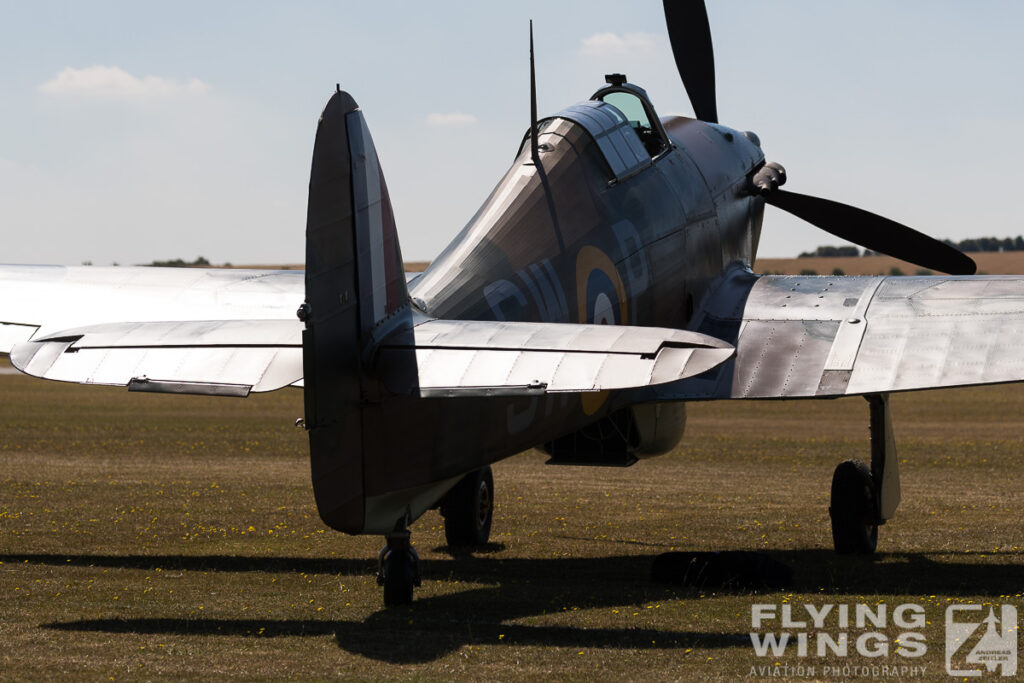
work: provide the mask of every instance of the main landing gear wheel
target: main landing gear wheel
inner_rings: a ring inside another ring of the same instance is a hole
[[[871,470],[865,463],[854,460],[847,460],[838,465],[834,472],[831,489],[830,513],[834,546],[837,553],[844,554],[873,554],[877,546],[879,516],[876,489]]]
[[[444,519],[445,536],[449,547],[481,546],[488,542],[492,522],[494,495],[493,475],[489,466],[468,474],[452,489],[446,495],[441,504],[440,509]]]
[[[377,583],[384,588],[384,605],[388,607],[410,604],[413,599],[413,588],[421,585],[418,553],[411,547],[409,531],[405,530],[400,532],[394,532],[386,537],[387,545],[380,551]]]

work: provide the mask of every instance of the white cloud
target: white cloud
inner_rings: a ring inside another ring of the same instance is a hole
[[[650,33],[636,32],[619,35],[615,33],[606,32],[594,34],[581,40],[580,53],[587,56],[599,56],[614,55],[618,56],[642,54],[649,53],[655,46],[660,36]]]
[[[474,124],[479,120],[473,115],[460,112],[454,112],[450,113],[432,113],[427,116],[427,124],[433,126],[458,126]]]
[[[58,96],[76,96],[100,99],[110,99],[133,100],[176,97],[186,95],[197,95],[207,92],[211,86],[195,78],[183,82],[151,75],[139,78],[118,67],[97,65],[79,69],[67,67],[52,79],[37,86],[37,90],[41,93]]]

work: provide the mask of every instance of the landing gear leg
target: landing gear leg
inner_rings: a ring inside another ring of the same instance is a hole
[[[869,403],[871,443],[871,466],[855,460],[846,461],[837,466],[833,476],[829,509],[835,550],[841,554],[871,554],[876,550],[878,527],[892,517],[900,501],[899,473],[888,394],[874,394],[865,396]]]
[[[409,541],[411,536],[404,517],[396,526],[395,530],[385,536],[387,545],[379,553],[379,568],[377,576],[377,584],[384,587],[384,605],[388,607],[410,604],[413,598],[413,588],[421,585],[418,554]]]

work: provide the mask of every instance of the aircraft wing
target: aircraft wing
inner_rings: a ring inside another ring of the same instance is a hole
[[[302,271],[276,271],[118,267],[0,266],[0,352],[10,353],[13,365],[27,374],[60,381],[125,386],[134,391],[241,396],[303,383],[302,325],[294,315],[304,296]],[[731,345],[698,333],[668,329],[537,323],[447,321],[423,318],[381,341],[377,350],[378,368],[403,390],[423,396],[514,395],[643,387],[699,374],[725,361],[734,353]],[[416,367],[410,377],[408,359],[412,350]]]
[[[133,390],[236,395],[275,389],[301,380],[301,325],[294,315],[304,296],[303,271],[130,267],[80,267],[0,265],[0,352],[11,354],[13,364],[26,373],[45,378],[83,383],[123,385]]]
[[[15,343],[69,329],[121,321],[150,322],[220,320],[295,319],[295,311],[304,299],[304,272],[233,269],[127,267],[80,267],[0,265],[0,353],[9,353]]]
[[[901,277],[757,276],[746,270],[734,269],[708,294],[696,319],[695,329],[735,343],[736,357],[704,376],[654,389],[656,400],[715,398],[783,398],[828,397],[1019,381],[1024,379],[1024,275]]]

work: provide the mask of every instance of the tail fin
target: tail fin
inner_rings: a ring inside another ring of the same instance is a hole
[[[376,151],[362,112],[352,97],[339,89],[329,100],[318,123],[310,178],[306,238],[306,262],[303,349],[306,425],[309,432],[314,493],[322,520],[334,529],[357,534],[364,526],[363,453],[361,426],[361,353],[375,326],[407,303],[408,293],[392,208]]]

